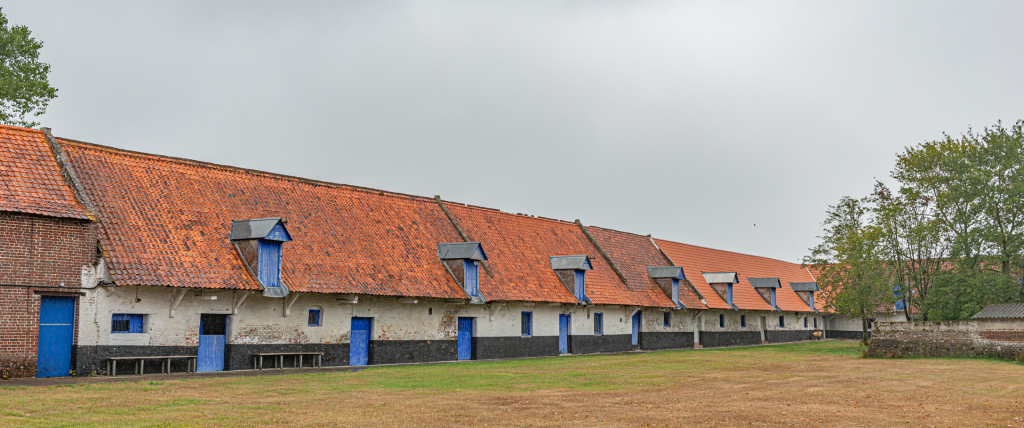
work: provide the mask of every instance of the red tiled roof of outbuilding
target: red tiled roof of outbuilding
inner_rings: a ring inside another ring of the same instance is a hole
[[[781,311],[809,312],[811,308],[789,287],[788,282],[809,282],[814,281],[809,273],[798,264],[762,257],[656,239],[657,243],[677,265],[683,266],[692,282],[706,297],[709,307],[724,308],[729,307],[706,282],[700,272],[737,272],[740,282],[733,287],[733,302],[739,309],[754,310],[774,310],[753,288],[748,278],[779,278],[782,287],[776,291],[776,303]],[[710,302],[712,297],[717,299],[714,305]]]
[[[282,216],[293,240],[283,245],[282,278],[291,291],[449,298],[468,298],[437,258],[437,244],[462,241],[443,213],[432,199],[377,191],[200,162],[139,153],[61,139],[61,143],[95,209],[101,232],[101,240],[116,284],[242,289],[259,289],[259,285],[243,265],[229,238],[232,220]]]
[[[650,276],[647,267],[672,266],[672,262],[664,257],[648,236],[643,236],[599,227],[589,226],[588,230],[600,247],[604,251],[626,278],[628,287],[636,294],[638,298],[644,301],[643,306],[658,307],[674,307],[675,305]],[[684,286],[680,288],[680,301],[689,309],[703,309],[707,308]]]
[[[446,206],[471,240],[482,242],[489,258],[488,262],[494,276],[480,275],[480,289],[489,300],[528,301],[539,301],[573,303],[578,302],[570,291],[565,287],[551,268],[549,256],[576,255],[588,255],[593,269],[586,273],[586,295],[596,304],[640,305],[638,298],[625,287],[575,223],[507,213],[496,210],[446,202]]]
[[[89,219],[88,212],[77,200],[65,183],[46,136],[42,131],[26,128],[0,125],[0,211],[24,213],[63,218]]]

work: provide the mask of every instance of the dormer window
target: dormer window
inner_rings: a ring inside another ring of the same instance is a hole
[[[551,268],[555,271],[559,278],[580,302],[591,303],[586,296],[585,279],[585,271],[592,270],[592,266],[588,256],[584,255],[574,255],[570,256],[550,256]]]
[[[282,281],[282,273],[283,243],[293,240],[285,226],[285,221],[281,218],[263,218],[232,221],[232,226],[230,238],[237,246],[243,258],[264,288],[264,295],[270,297],[282,297],[288,293]]]
[[[479,242],[463,242],[461,243],[450,243],[438,244],[438,255],[456,281],[471,298],[480,296],[479,287],[479,266],[487,257]]]
[[[682,267],[674,266],[668,266],[666,267],[647,267],[650,277],[655,280],[661,290],[679,307],[685,308],[680,299],[680,280],[687,280]]]
[[[817,312],[814,303],[814,293],[819,290],[816,282],[789,282],[790,288],[809,306],[812,311]]]
[[[766,302],[770,304],[774,310],[780,310],[777,305],[777,291],[781,286],[779,278],[748,278],[752,286]]]
[[[737,309],[733,303],[733,285],[738,283],[738,276],[736,272],[701,272],[707,282],[722,299],[726,300],[727,304],[735,309]]]

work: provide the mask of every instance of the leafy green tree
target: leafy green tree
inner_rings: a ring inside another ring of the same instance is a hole
[[[874,194],[868,199],[873,203],[873,223],[882,235],[880,256],[885,259],[893,275],[894,289],[900,301],[907,320],[913,319],[912,308],[920,308],[922,319],[929,320],[928,306],[923,304],[930,294],[934,277],[948,264],[949,237],[944,226],[936,216],[934,198],[913,188],[904,187],[894,194],[884,183],[876,182]]]
[[[49,102],[56,97],[57,90],[50,86],[47,78],[50,68],[48,64],[39,61],[39,51],[43,46],[42,42],[32,39],[30,30],[24,26],[10,26],[6,17],[0,8],[0,123],[28,127],[38,126],[37,122],[26,120],[26,115],[37,116],[44,113]]]
[[[882,256],[883,229],[870,224],[868,216],[870,211],[865,200],[843,197],[838,204],[829,207],[820,244],[811,250],[811,255],[804,258],[804,266],[809,266],[818,272],[816,279],[829,304],[837,314],[859,317],[862,321],[863,338],[867,338],[868,323],[876,311],[895,302],[891,275]]]
[[[959,271],[944,271],[937,274],[934,278],[933,288],[924,303],[930,309],[932,318],[942,320],[967,320],[987,305],[1002,303],[1013,303],[1018,301],[1018,283],[1011,277],[998,272],[973,270]]]

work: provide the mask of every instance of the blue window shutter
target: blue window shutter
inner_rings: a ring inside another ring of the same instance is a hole
[[[281,241],[286,242],[291,240],[290,236],[284,227],[284,225],[278,222],[266,236],[264,239],[276,241]]]
[[[777,307],[776,300],[776,290],[777,289],[773,288],[771,290],[771,303],[773,308]]]
[[[585,271],[581,270],[575,270],[575,293],[576,298],[582,301],[586,301],[585,288]]]
[[[282,243],[278,241],[259,240],[258,267],[258,277],[261,283],[267,287],[280,287],[280,269],[282,253]]]
[[[532,336],[532,312],[521,312],[521,336]]]
[[[599,313],[594,313],[594,331],[595,335],[601,335],[603,330],[603,314]]]
[[[308,326],[321,326],[322,321],[321,318],[321,310],[317,309],[310,309],[309,311]]]
[[[677,304],[679,304],[680,300],[679,299],[679,280],[673,278],[672,281],[672,301]]]
[[[478,293],[478,265],[472,260],[464,260],[464,273],[465,271],[464,282],[467,294],[471,296],[476,296]]]
[[[129,333],[143,333],[143,314],[130,314],[129,317]]]
[[[809,302],[810,300],[810,307],[813,311],[815,307],[814,302],[814,296],[813,292],[811,292]]]
[[[733,304],[733,286],[734,285],[730,284],[727,287],[727,291],[728,303],[731,307]]]

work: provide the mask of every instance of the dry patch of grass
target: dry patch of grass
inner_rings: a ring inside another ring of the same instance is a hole
[[[996,361],[939,359],[863,359],[855,342],[826,341],[791,345],[694,351],[668,351],[637,354],[377,368],[351,373],[338,373],[21,388],[0,388],[0,426],[262,426],[594,426],[792,425],[805,426],[1024,426],[1024,365]]]

